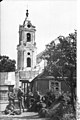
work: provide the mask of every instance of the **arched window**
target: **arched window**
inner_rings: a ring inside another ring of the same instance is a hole
[[[27,42],[30,42],[31,40],[31,34],[29,33],[27,33]]]
[[[28,57],[27,60],[27,67],[31,67],[31,58]]]

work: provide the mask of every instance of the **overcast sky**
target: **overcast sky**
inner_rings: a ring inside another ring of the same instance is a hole
[[[24,1],[20,1],[16,0],[18,1],[3,1],[1,4],[1,53],[2,55],[6,55],[13,59],[17,60],[17,51],[16,49],[19,42],[19,37],[18,30],[19,32],[19,27],[20,23],[22,25],[24,20],[26,16],[26,10],[28,5],[29,14],[29,18],[34,26],[36,26],[36,38],[35,40],[37,44],[37,54],[45,49],[45,45],[56,38],[60,35],[62,35],[66,36],[70,33],[74,32],[74,29],[78,29],[76,27],[76,0],[72,1],[74,0],[69,1],[69,0],[62,1],[60,0],[55,0],[49,1],[51,0],[43,1]]]

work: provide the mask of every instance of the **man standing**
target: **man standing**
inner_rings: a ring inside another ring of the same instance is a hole
[[[8,91],[8,99],[10,103],[12,101],[14,105],[15,96],[15,92],[14,94],[13,89],[11,86],[9,93]]]
[[[17,95],[18,99],[19,107],[21,112],[21,110],[22,108],[24,113],[24,105],[23,98],[24,94],[22,89],[20,88],[22,87],[19,87]]]

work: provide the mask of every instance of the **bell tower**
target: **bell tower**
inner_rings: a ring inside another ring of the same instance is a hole
[[[35,34],[36,30],[35,25],[34,27],[28,17],[29,15],[28,10],[26,10],[26,17],[23,23],[23,25],[19,25],[19,44],[17,46],[17,68],[20,72],[22,70],[26,71],[30,71],[34,69],[36,65],[36,53],[37,49],[35,39]]]

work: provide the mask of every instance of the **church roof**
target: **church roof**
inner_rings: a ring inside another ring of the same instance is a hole
[[[44,80],[42,79],[47,80],[51,80],[60,81],[64,81],[62,77],[59,77],[55,78],[54,76],[45,74],[44,71],[43,72],[36,76],[31,82],[33,82],[37,80]],[[64,79],[67,79],[67,77],[64,77]]]
[[[38,65],[41,61],[42,61],[45,50],[41,52],[38,54],[37,53],[36,59]]]

